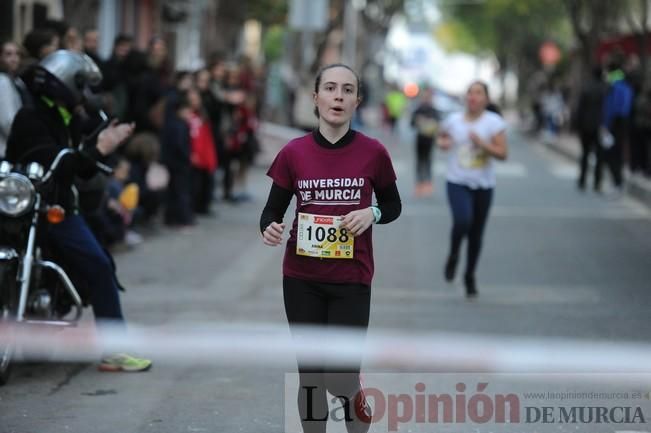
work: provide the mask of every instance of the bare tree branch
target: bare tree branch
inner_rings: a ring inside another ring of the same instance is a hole
[[[582,40],[587,37],[587,32],[583,30],[581,22],[582,11],[582,7],[583,3],[582,0],[564,0],[563,2],[568,10],[573,30],[578,39]]]
[[[634,8],[632,4],[632,2],[626,2],[625,10],[624,15],[632,33],[638,33],[639,29],[637,23],[635,22],[634,15],[635,15]],[[645,3],[645,0],[642,0],[642,3]]]
[[[642,31],[645,35],[649,31],[648,26],[649,4],[649,0],[640,0],[640,6],[642,18]]]

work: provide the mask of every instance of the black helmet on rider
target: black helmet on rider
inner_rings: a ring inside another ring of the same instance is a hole
[[[93,60],[85,54],[69,50],[57,50],[44,58],[25,73],[24,79],[27,85],[34,94],[47,97],[71,110],[78,105],[93,97],[91,86],[97,86],[102,80],[101,72]]]

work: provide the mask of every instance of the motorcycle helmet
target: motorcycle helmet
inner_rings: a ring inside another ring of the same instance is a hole
[[[92,59],[85,54],[69,50],[58,50],[43,58],[40,62],[32,66],[25,74],[24,80],[32,92],[37,95],[42,95],[64,104],[68,109],[72,109],[76,106],[93,97],[90,87],[98,85],[102,79],[101,71]]]

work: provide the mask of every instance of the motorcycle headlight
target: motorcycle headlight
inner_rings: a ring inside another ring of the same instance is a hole
[[[35,199],[35,190],[30,180],[23,176],[18,174],[12,174],[0,180],[0,213],[13,217],[19,217],[30,209]]]

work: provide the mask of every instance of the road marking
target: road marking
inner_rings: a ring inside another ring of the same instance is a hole
[[[504,163],[495,163],[495,172],[497,177],[506,178],[523,178],[528,176],[528,170],[524,164],[517,162],[508,162]],[[415,172],[414,163],[403,160],[394,161],[393,165],[396,172],[400,177]],[[446,163],[443,161],[436,161],[433,166],[434,173],[441,176],[446,174]]]
[[[563,286],[534,286],[511,284],[509,285],[482,285],[482,295],[481,303],[493,305],[548,304],[589,303],[593,304],[601,302],[601,298],[591,287]],[[385,307],[392,308],[403,306],[409,309],[413,308],[415,304],[420,304],[424,301],[430,300],[434,301],[455,300],[463,298],[463,289],[461,284],[448,284],[442,281],[442,275],[440,281],[434,281],[431,288],[405,288],[373,287],[374,299],[387,301],[391,304],[379,303],[372,308],[376,309]]]
[[[492,217],[519,218],[550,218],[565,219],[630,220],[651,219],[651,210],[647,209],[642,206],[637,206],[595,209],[571,209],[566,207],[512,206],[497,205],[492,207],[490,213]],[[424,205],[405,205],[402,210],[401,217],[446,216],[450,216],[450,211],[446,206]]]
[[[528,171],[525,165],[519,162],[498,162],[494,164],[496,176],[508,178],[523,178],[528,176]],[[436,161],[434,165],[434,171],[436,174],[445,175],[447,168],[447,164],[443,161]]]
[[[578,171],[576,165],[560,164],[556,164],[549,167],[550,173],[555,177],[562,180],[576,180],[578,177]]]

